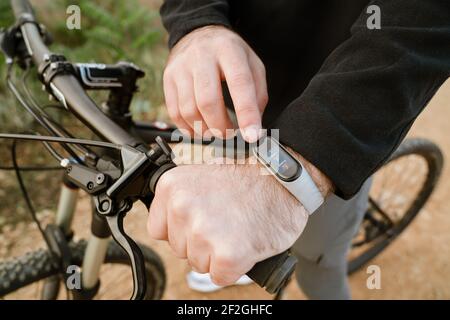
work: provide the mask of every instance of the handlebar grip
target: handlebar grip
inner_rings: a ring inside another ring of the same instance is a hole
[[[295,269],[297,259],[287,250],[282,253],[257,263],[255,265],[247,274],[252,280],[271,294],[276,294],[285,284],[290,278]]]
[[[23,14],[28,14],[32,16],[34,19],[34,13],[32,8],[28,0],[11,0],[11,6],[13,10],[16,19],[20,18]]]

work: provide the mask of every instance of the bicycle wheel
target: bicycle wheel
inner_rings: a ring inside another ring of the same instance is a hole
[[[369,205],[360,228],[352,243],[352,248],[349,255],[348,272],[350,274],[356,271],[386,248],[414,219],[430,197],[441,174],[443,163],[443,154],[437,145],[425,139],[409,139],[400,145],[390,158],[375,175],[370,194]]]
[[[8,299],[28,299],[39,298],[44,284],[44,280],[56,276],[60,275],[60,270],[48,251],[42,249],[25,254],[24,256],[6,262],[0,263],[0,297]],[[108,299],[127,299],[131,296],[132,288],[132,279],[129,259],[124,250],[113,241],[111,241],[108,247],[104,265],[103,264],[100,274],[100,288],[95,298]],[[142,251],[145,262],[147,285],[146,299],[161,299],[165,288],[166,278],[164,267],[162,262],[158,255],[151,249],[143,245],[139,245]],[[70,243],[70,247],[72,256],[72,262],[74,265],[81,266],[86,248],[87,242],[84,240],[74,243]],[[54,298],[64,298],[64,290],[60,290],[59,295],[56,293]]]

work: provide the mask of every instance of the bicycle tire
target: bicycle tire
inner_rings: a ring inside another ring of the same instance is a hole
[[[383,167],[391,162],[404,156],[413,155],[417,155],[422,157],[427,162],[428,170],[427,176],[422,186],[415,199],[407,210],[403,218],[387,233],[372,247],[360,255],[348,261],[348,274],[351,274],[358,270],[379,254],[403,232],[406,228],[415,218],[430,197],[438,181],[442,171],[444,159],[443,155],[439,147],[431,141],[420,138],[406,139],[383,166]]]
[[[48,251],[44,249],[39,249],[35,251],[27,253],[23,256],[0,263],[0,297],[4,296],[33,283],[43,280],[61,273],[58,263],[53,259]],[[161,299],[165,289],[166,281],[166,276],[164,266],[158,254],[148,247],[139,244],[144,257],[147,274],[147,290],[145,299],[150,300]],[[111,241],[108,247],[104,263],[109,264],[116,264],[129,265],[130,263],[126,252],[113,241]],[[86,248],[87,244],[87,240],[81,240],[69,244],[72,256],[72,264],[81,266]]]

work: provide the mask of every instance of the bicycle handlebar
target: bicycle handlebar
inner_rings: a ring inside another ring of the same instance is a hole
[[[68,109],[75,114],[78,118],[103,139],[116,144],[135,147],[139,145],[147,150],[149,149],[143,142],[126,131],[112,120],[99,109],[93,100],[89,97],[76,77],[71,74],[63,73],[65,74],[57,74],[52,78],[49,86],[54,96]],[[40,66],[45,63],[52,53],[48,49],[43,40],[31,6],[27,0],[11,0],[11,5],[20,28],[28,52],[36,66]],[[283,286],[294,270],[296,259],[286,251],[258,263],[246,274],[251,278],[259,285],[266,288],[269,293],[275,293]]]
[[[18,0],[12,0],[11,3],[14,14],[17,20],[22,14],[28,14],[32,16],[34,19],[34,13],[32,8],[28,1]]]
[[[70,109],[77,117],[102,138],[113,143],[123,145],[136,146],[144,143],[128,133],[103,113],[86,93],[75,76],[68,74],[61,74],[54,77],[51,82],[52,84],[51,88],[54,94],[66,108]],[[28,52],[37,67],[44,63],[48,57],[52,54],[43,41],[32,9],[27,0],[12,0],[11,3],[16,19],[20,26],[21,30]]]

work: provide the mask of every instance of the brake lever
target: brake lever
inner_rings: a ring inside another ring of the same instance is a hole
[[[127,235],[124,229],[123,222],[127,212],[131,209],[133,202],[149,194],[148,179],[144,177],[153,170],[154,171],[160,167],[151,160],[156,156],[163,153],[153,148],[147,152],[142,152],[133,148],[124,146],[121,150],[122,162],[123,168],[122,173],[117,175],[113,170],[107,173],[99,171],[81,164],[73,163],[66,159],[61,161],[61,165],[66,168],[66,176],[74,183],[85,191],[93,196],[97,214],[105,218],[113,238],[117,243],[127,254],[130,260],[133,279],[133,292],[131,298],[133,300],[145,298],[147,281],[146,280],[145,261],[142,253],[139,247],[133,239]]]
[[[123,220],[126,214],[126,210],[120,210],[117,213],[105,216],[106,220],[111,232],[112,236],[117,243],[125,250],[129,257],[131,265],[133,280],[133,292],[130,300],[141,300],[145,298],[147,281],[146,280],[145,261],[142,252],[136,242],[125,233],[123,226]]]
[[[176,166],[171,162],[172,156],[170,148],[158,137],[156,144],[147,152],[137,152],[132,148],[124,147],[122,150],[122,160],[124,167],[124,171],[120,177],[108,187],[107,191],[94,197],[94,201],[99,214],[105,217],[113,238],[126,252],[130,259],[133,278],[133,289],[132,300],[140,300],[145,298],[147,281],[146,280],[145,261],[142,252],[139,247],[133,239],[127,235],[123,227],[123,221],[126,214],[131,208],[134,201],[140,198],[148,207],[152,201],[148,199],[149,189],[149,182],[144,176],[148,175],[152,177],[163,168]]]

